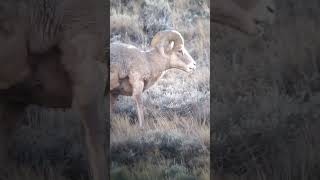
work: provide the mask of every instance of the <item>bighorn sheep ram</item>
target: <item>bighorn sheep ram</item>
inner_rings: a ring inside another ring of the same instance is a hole
[[[275,6],[273,0],[216,0],[211,3],[213,7],[213,14],[210,19],[214,22],[226,25],[250,35],[255,35],[261,33],[262,27],[261,25],[266,24],[272,24],[274,20],[275,14]]]
[[[141,96],[143,92],[154,84],[167,69],[176,68],[188,72],[192,72],[196,67],[196,63],[185,48],[184,45],[184,40],[180,33],[174,30],[167,30],[156,33],[151,42],[151,49],[145,51],[141,50],[134,46],[128,44],[118,43],[112,43],[110,47],[110,101],[111,99],[110,105],[113,106],[114,102],[119,95],[131,96],[136,104],[139,123],[139,126],[142,127],[144,119],[142,101]]]
[[[108,32],[107,21],[109,17],[106,13],[107,1],[103,0],[64,0],[60,1],[52,0],[0,0],[0,7],[0,133],[0,167],[6,166],[7,153],[16,121],[24,111],[27,105],[36,104],[47,107],[53,107],[74,108],[78,110],[84,131],[91,177],[95,180],[106,180],[109,175],[107,145],[108,141],[106,132],[107,124],[102,115],[103,99],[108,72],[108,68],[105,62],[105,44]]]

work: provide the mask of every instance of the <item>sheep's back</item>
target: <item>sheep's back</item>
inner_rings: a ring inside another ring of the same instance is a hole
[[[112,72],[114,73],[118,73],[118,75],[120,79],[128,77],[129,73],[132,72],[140,72],[138,73],[143,74],[145,73],[147,69],[146,64],[145,54],[140,50],[136,47],[128,44],[120,43],[112,43],[110,47],[110,61],[111,69],[117,69],[118,72]]]

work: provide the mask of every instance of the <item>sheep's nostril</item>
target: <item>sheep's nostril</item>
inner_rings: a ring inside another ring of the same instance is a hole
[[[272,13],[276,12],[275,11],[274,8],[273,8],[269,6],[267,6],[267,10]]]

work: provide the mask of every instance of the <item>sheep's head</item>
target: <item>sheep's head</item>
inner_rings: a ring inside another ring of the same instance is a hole
[[[217,1],[213,7],[213,13],[212,20],[219,23],[228,25],[232,27],[248,34],[254,35],[261,34],[264,29],[264,25],[269,24],[273,24],[275,17],[275,5],[273,0],[215,0]]]
[[[269,24],[269,25],[274,23],[275,17],[275,12],[276,10],[275,5],[273,0],[250,0],[244,1],[238,0],[234,0],[240,7],[248,11],[251,16],[252,20],[256,26],[256,27],[260,33],[263,32],[264,25]]]
[[[175,68],[188,72],[192,72],[196,67],[196,63],[194,60],[185,48],[184,45],[184,40],[180,33],[176,31],[172,30],[165,30],[167,31],[162,31],[157,33],[152,40],[151,45],[154,49],[155,47],[163,57],[169,59],[169,65],[171,68]]]

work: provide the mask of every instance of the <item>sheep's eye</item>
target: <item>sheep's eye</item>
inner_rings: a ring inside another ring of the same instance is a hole
[[[6,36],[10,34],[11,32],[10,33],[10,28],[8,24],[4,22],[1,22],[0,20],[0,32],[1,34]]]
[[[179,53],[183,55],[183,51],[182,50],[178,50],[178,54]]]

